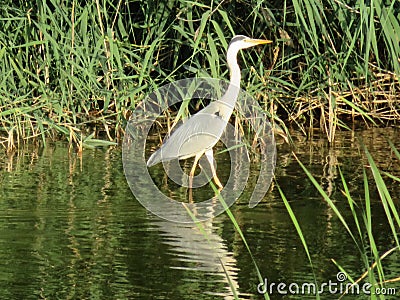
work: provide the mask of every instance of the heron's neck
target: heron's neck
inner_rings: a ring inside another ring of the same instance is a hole
[[[227,55],[227,59],[228,65],[230,72],[230,83],[225,95],[228,97],[224,97],[225,102],[233,107],[234,107],[240,90],[241,72],[239,66],[237,62],[237,58],[238,50],[236,49],[228,49]]]

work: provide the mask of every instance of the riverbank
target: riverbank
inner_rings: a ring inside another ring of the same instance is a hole
[[[267,4],[260,1],[237,3],[213,2],[209,5],[178,0],[155,4],[142,1],[127,3],[110,1],[81,4],[69,0],[60,5],[31,1],[19,5],[11,1],[0,8],[3,25],[0,29],[0,71],[2,78],[0,85],[0,143],[9,151],[30,140],[45,144],[47,139],[66,140],[79,149],[99,144],[119,141],[130,113],[145,96],[165,84],[182,78],[205,77],[228,79],[228,71],[225,62],[225,52],[231,37],[238,33],[273,40],[274,45],[242,54],[239,59],[243,72],[242,87],[256,98],[274,122],[282,128],[293,127],[307,134],[308,128],[321,127],[331,143],[338,127],[351,128],[356,120],[368,126],[398,125],[400,118],[400,64],[399,25],[400,7],[396,2],[386,4],[379,1],[358,1],[351,7],[338,1],[293,1],[290,6]],[[199,105],[196,101],[190,104],[194,108]]]

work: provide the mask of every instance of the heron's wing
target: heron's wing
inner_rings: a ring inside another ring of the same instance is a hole
[[[179,126],[157,151],[151,155],[147,163],[148,167],[154,165],[161,161],[167,161],[173,159],[183,159],[191,157],[203,152],[213,147],[219,140],[226,126],[226,122],[218,113],[218,106],[216,110],[210,105],[191,117],[184,123]]]

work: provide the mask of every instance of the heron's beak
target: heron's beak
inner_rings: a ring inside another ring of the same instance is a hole
[[[257,39],[247,39],[244,41],[253,45],[265,44],[272,43],[272,41],[271,40]]]

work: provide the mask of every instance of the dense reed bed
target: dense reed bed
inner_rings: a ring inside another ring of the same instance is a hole
[[[400,5],[398,1],[356,0],[349,3],[336,0],[250,1],[245,2],[223,1],[200,2],[179,0],[163,1],[91,1],[86,3],[74,0],[24,1],[5,0],[0,7],[0,143],[9,150],[30,139],[45,143],[49,139],[67,139],[80,148],[118,140],[121,135],[130,110],[150,92],[163,84],[179,79],[196,76],[229,77],[225,63],[225,50],[234,33],[275,40],[273,46],[240,55],[243,71],[243,87],[255,96],[275,120],[307,132],[307,128],[318,126],[324,129],[329,140],[333,140],[337,126],[349,127],[357,120],[380,126],[398,123],[400,107],[399,101],[400,47],[399,41],[400,23]]]

